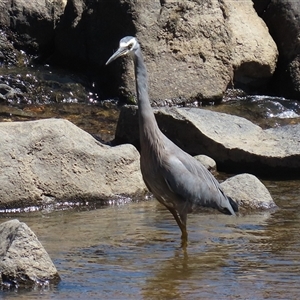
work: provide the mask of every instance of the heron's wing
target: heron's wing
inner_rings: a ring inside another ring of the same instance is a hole
[[[192,206],[203,206],[216,208],[221,210],[226,209],[232,214],[235,214],[226,196],[223,192],[218,182],[208,170],[198,161],[191,156],[183,152],[180,153],[176,152],[176,155],[169,155],[165,160],[163,175],[168,186],[172,192],[186,201]]]

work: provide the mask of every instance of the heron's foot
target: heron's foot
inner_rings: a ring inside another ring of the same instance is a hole
[[[181,244],[181,248],[184,250],[186,250],[188,242],[187,240],[183,240],[182,238]]]
[[[188,242],[188,235],[186,231],[184,231],[182,232],[181,241],[181,247],[184,249],[186,249]]]

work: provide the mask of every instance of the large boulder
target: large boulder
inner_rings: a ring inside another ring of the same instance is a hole
[[[275,87],[277,93],[289,98],[300,99],[300,42],[299,38],[300,34],[300,17],[299,13],[300,9],[300,2],[293,0],[271,0],[264,6],[264,10],[259,12],[266,23],[275,42],[276,42],[279,52],[278,66],[274,76],[273,87]],[[255,0],[255,2],[260,2],[260,0]],[[255,7],[259,7],[257,3]]]
[[[162,131],[181,148],[192,155],[203,154],[207,155],[212,158],[217,162],[218,169],[230,172],[247,172],[255,174],[267,174],[271,176],[279,176],[284,174],[286,177],[294,174],[299,175],[300,159],[300,150],[299,146],[300,134],[300,124],[296,125],[289,125],[281,127],[264,130],[260,127],[243,118],[232,115],[196,108],[176,108],[162,108],[154,110],[158,124]],[[138,147],[139,143],[138,115],[136,106],[124,106],[121,111],[115,137],[117,143],[132,143]]]
[[[0,208],[20,207],[34,205],[50,205],[59,201],[69,201],[73,203],[77,201],[86,202],[112,200],[120,196],[132,196],[139,195],[146,190],[140,171],[139,160],[139,152],[131,145],[124,145],[116,147],[109,147],[97,141],[89,134],[66,120],[58,119],[49,119],[36,121],[7,123],[0,123],[0,167],[1,171],[0,178]]]
[[[126,35],[135,35],[140,40],[149,74],[149,88],[150,98],[154,100],[169,99],[179,102],[187,100],[191,101],[206,99],[221,99],[226,88],[232,83],[245,85],[249,83],[256,88],[265,84],[266,80],[270,78],[275,68],[277,57],[277,49],[266,27],[253,8],[252,0],[240,1],[213,1],[200,3],[199,1],[126,1],[122,0],[108,1],[91,1],[77,0],[68,2],[60,23],[56,31],[56,57],[65,57],[72,66],[85,65],[89,72],[96,69],[103,87],[103,91],[115,97],[117,88],[120,96],[132,97],[135,93],[135,82],[133,73],[132,62],[128,59],[117,62],[108,67],[104,67],[104,63],[117,47],[120,38]]]
[[[30,288],[36,286],[50,285],[48,284],[58,283],[60,279],[57,270],[48,254],[35,235],[27,225],[15,219],[5,222],[0,225],[0,285],[1,289],[10,288]]]

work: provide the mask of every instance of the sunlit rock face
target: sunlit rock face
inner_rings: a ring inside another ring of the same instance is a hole
[[[5,123],[0,123],[1,140],[0,145],[1,166],[0,187],[0,208],[26,207],[35,205],[45,207],[54,205],[58,202],[103,202],[124,196],[132,197],[146,190],[140,170],[138,151],[131,145],[124,145],[116,147],[109,147],[97,141],[89,134],[68,121],[61,119],[48,119],[36,121]]]
[[[284,126],[265,130],[244,118],[223,113],[214,112],[197,108],[174,108],[156,108],[155,113],[158,124],[162,131],[181,148],[193,155],[204,154],[214,159],[217,163],[217,168],[229,172],[247,172],[255,174],[265,174],[273,177],[297,175],[300,165],[299,133],[300,124]],[[122,109],[116,131],[116,141],[121,142],[130,142],[137,146],[139,137],[138,128],[137,107],[133,106],[127,106]]]
[[[48,286],[54,283],[58,283],[60,279],[57,270],[47,252],[38,240],[36,236],[26,224],[15,219],[0,224],[0,268],[1,272],[0,281],[0,285],[2,289],[31,288],[35,286]]]
[[[221,183],[221,186],[226,195],[230,197],[238,203],[239,207],[239,211],[242,213],[252,211],[261,210],[276,209],[277,207],[269,191],[259,179],[253,175],[249,174],[240,174],[227,179]]]

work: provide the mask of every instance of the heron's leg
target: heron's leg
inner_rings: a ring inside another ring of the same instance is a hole
[[[186,225],[187,217],[187,213],[185,212],[180,214],[179,214],[181,222],[182,222],[183,226],[182,230],[181,228],[182,234],[181,238],[182,240],[182,244],[181,244],[183,249],[186,249],[188,240],[188,235]]]
[[[182,233],[181,240],[182,238],[182,246],[185,247],[186,247],[188,238],[187,230],[186,227],[187,213],[183,213],[179,215],[178,215],[177,211],[173,208],[169,208],[168,206],[169,211],[171,212],[179,227]]]

